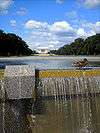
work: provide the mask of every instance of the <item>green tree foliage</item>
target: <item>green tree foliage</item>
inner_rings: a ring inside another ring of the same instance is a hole
[[[96,35],[91,36],[85,39],[85,40],[81,38],[76,39],[76,40],[69,45],[67,45],[69,44],[65,45],[57,50],[55,50],[49,51],[53,54],[64,55],[100,55],[100,34],[96,34]]]
[[[29,48],[25,41],[21,38],[15,34],[11,33],[4,33],[4,31],[0,30],[0,56],[18,56],[27,55],[31,55],[32,54],[32,50],[30,49]]]

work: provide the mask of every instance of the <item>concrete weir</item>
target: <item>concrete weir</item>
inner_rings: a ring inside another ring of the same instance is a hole
[[[1,90],[6,99],[18,99],[35,98],[36,95],[34,94],[38,94],[39,96],[48,97],[55,97],[61,96],[66,97],[66,95],[72,96],[71,95],[89,94],[93,94],[100,93],[100,68],[91,69],[81,70],[72,69],[60,70],[62,69],[56,70],[39,70],[35,69],[33,65],[16,65],[14,66],[6,66],[6,68],[4,74],[4,78],[2,84]],[[4,90],[5,90],[5,94],[4,95]]]
[[[80,95],[97,94],[99,94],[100,92],[100,69],[82,70],[69,69],[67,70],[37,70],[36,75],[35,75],[37,78],[37,84],[38,92],[41,96],[46,97],[51,97],[51,96],[55,98],[60,97],[72,96],[75,95],[75,96]]]
[[[33,65],[17,65],[15,66],[6,66],[6,68],[4,74],[4,89],[6,93],[6,99],[19,99],[30,98],[34,97],[33,94],[34,96],[35,82],[35,69]]]

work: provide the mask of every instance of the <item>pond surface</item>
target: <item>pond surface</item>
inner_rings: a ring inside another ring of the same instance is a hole
[[[34,66],[34,67],[42,69],[65,69],[69,67],[70,67],[74,66],[72,65],[74,61],[76,61],[86,58],[89,60],[89,66],[98,67],[100,66],[100,57],[88,57],[74,56],[76,57],[70,56],[68,57],[64,56],[66,57],[61,56],[60,58],[60,56],[56,57],[41,57],[35,56],[37,57],[33,56],[33,57],[31,56],[29,57],[18,57],[14,58],[16,57],[12,58],[0,58],[0,68],[5,68],[6,65],[22,65],[33,64]]]

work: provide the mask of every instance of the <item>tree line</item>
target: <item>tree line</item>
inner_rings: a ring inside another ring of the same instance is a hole
[[[6,33],[2,30],[0,30],[0,56],[18,56],[27,55],[31,55],[33,52],[28,46],[24,40],[22,38],[15,34],[11,33]]]
[[[67,44],[62,47],[61,46],[58,50],[54,50],[50,51],[51,54],[64,55],[100,55],[100,34],[97,34],[92,36],[85,38],[87,39],[80,38],[73,40],[75,41],[70,44]]]

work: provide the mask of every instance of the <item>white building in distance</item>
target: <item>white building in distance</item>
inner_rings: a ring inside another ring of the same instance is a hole
[[[42,54],[46,54],[50,51],[48,47],[38,47],[36,50],[37,53]]]

